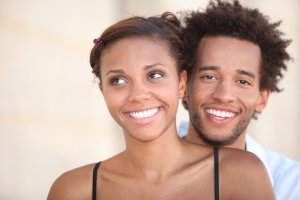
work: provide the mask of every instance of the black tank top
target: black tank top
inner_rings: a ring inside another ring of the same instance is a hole
[[[215,200],[219,200],[219,161],[218,148],[216,147],[214,147],[214,198]],[[93,171],[93,175],[92,190],[92,200],[96,200],[97,199],[96,194],[97,196],[96,190],[97,192],[97,175],[98,169],[101,163],[102,162],[99,162],[95,164]]]

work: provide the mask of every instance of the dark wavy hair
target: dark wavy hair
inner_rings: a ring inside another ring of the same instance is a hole
[[[205,11],[191,11],[183,12],[185,26],[183,30],[185,40],[187,47],[185,65],[188,75],[188,81],[190,81],[196,59],[196,53],[199,42],[204,36],[227,36],[249,41],[259,46],[261,51],[260,82],[260,90],[268,89],[272,92],[279,92],[282,90],[278,88],[278,83],[283,76],[283,71],[287,69],[286,62],[290,60],[291,58],[286,49],[292,40],[282,38],[283,34],[278,28],[282,21],[271,23],[268,16],[263,15],[258,9],[253,9],[244,7],[236,0],[229,2],[218,0],[211,0]],[[187,108],[186,102],[183,102],[184,107]]]
[[[169,46],[169,53],[176,61],[179,73],[183,69],[184,57],[185,45],[183,37],[182,32],[181,24],[179,20],[174,14],[169,12],[166,12],[161,15],[147,18],[137,16],[125,19],[114,24],[105,30],[99,38],[94,40],[95,44],[91,51],[90,56],[90,64],[96,77],[98,77],[101,83],[101,54],[104,50],[108,48],[116,42],[122,39],[133,37],[149,37],[163,41]]]

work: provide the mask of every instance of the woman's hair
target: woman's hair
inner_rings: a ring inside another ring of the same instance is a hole
[[[231,3],[219,0],[215,1],[211,0],[206,10],[202,11],[186,12],[184,21],[186,26],[183,30],[185,40],[187,47],[186,64],[188,75],[188,80],[189,82],[195,64],[197,47],[201,39],[206,36],[226,36],[248,41],[258,45],[261,51],[260,82],[260,90],[267,89],[272,92],[274,91],[279,92],[278,83],[287,67],[285,63],[291,59],[290,55],[286,51],[287,46],[290,44],[291,40],[283,39],[283,33],[277,29],[281,22],[281,21],[274,23],[269,22],[268,16],[264,16],[259,10],[242,7],[239,2],[235,0]]]
[[[184,61],[184,55],[185,45],[182,34],[181,26],[180,22],[175,15],[169,12],[165,12],[160,16],[151,17],[147,18],[141,17],[133,17],[120,21],[106,29],[99,38],[94,40],[95,44],[91,51],[90,56],[90,64],[93,70],[93,72],[99,79],[101,82],[101,75],[100,71],[101,63],[101,55],[104,50],[108,48],[116,42],[122,39],[136,37],[151,37],[151,38],[163,41],[167,44],[169,48],[170,54],[176,61],[179,73],[182,70]]]

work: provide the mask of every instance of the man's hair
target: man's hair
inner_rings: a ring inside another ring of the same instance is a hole
[[[226,36],[236,38],[243,40],[249,41],[259,46],[261,51],[260,82],[260,90],[268,89],[272,92],[278,92],[282,91],[278,88],[278,83],[283,76],[283,70],[288,69],[285,62],[290,60],[291,58],[286,49],[292,40],[282,38],[283,34],[278,28],[282,21],[271,23],[268,16],[263,15],[258,9],[253,9],[244,7],[236,0],[231,3],[219,0],[211,0],[205,11],[193,11],[184,13],[184,20],[185,26],[183,30],[185,40],[187,47],[185,65],[188,75],[188,81],[190,81],[196,61],[196,54],[198,45],[201,39],[206,36]],[[186,102],[183,102],[184,107],[187,108]]]

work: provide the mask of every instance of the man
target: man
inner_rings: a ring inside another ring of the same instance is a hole
[[[188,48],[187,55],[188,88],[183,103],[184,107],[189,111],[190,120],[185,139],[192,142],[214,146],[223,146],[247,150],[257,155],[263,162],[267,169],[278,200],[293,200],[300,199],[300,163],[291,160],[277,153],[265,149],[255,142],[246,132],[250,120],[263,110],[266,105],[270,93],[280,91],[277,85],[286,67],[285,62],[290,60],[290,55],[285,51],[291,40],[282,39],[283,34],[277,29],[280,23],[270,23],[267,17],[256,9],[245,8],[237,1],[230,3],[217,0],[217,2],[211,1],[206,10],[187,13],[185,17],[185,24],[184,33]],[[180,136],[187,130],[180,130]]]

